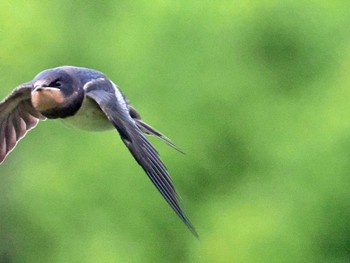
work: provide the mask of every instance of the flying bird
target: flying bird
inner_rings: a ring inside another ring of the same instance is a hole
[[[41,72],[31,81],[20,85],[0,103],[0,165],[15,147],[18,141],[41,120],[50,119],[60,119],[68,125],[85,130],[100,131],[116,128],[122,140],[136,161],[141,166],[157,189],[175,212],[194,235],[198,237],[197,232],[181,208],[178,196],[167,169],[161,160],[157,151],[147,139],[145,135],[152,135],[162,140],[172,147],[181,152],[167,137],[143,121],[140,115],[130,104],[117,85],[102,73],[98,71],[86,68],[70,66],[63,66],[55,68],[48,69]]]

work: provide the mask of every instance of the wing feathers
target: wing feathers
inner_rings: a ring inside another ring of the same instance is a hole
[[[27,83],[22,85],[17,88],[7,97],[0,103],[0,164],[4,161],[6,157],[14,148],[19,140],[31,129],[35,127],[40,119],[45,119],[40,113],[35,110],[31,103],[30,99],[31,85]]]
[[[141,166],[155,186],[175,212],[187,226],[194,235],[198,237],[195,229],[181,208],[176,191],[166,167],[161,160],[157,151],[146,138],[143,133],[155,135],[158,137],[162,134],[155,130],[148,125],[140,121],[140,115],[134,109],[130,109],[125,101],[120,101],[121,97],[121,93],[113,83],[106,79],[101,78],[87,84],[85,88],[87,96],[96,101],[102,110],[118,131],[124,143],[140,166]]]

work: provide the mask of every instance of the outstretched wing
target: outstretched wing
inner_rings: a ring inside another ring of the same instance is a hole
[[[97,102],[102,110],[118,131],[122,140],[129,150],[135,159],[147,174],[150,179],[171,207],[187,226],[194,235],[198,237],[196,231],[191,223],[184,213],[180,206],[175,188],[165,166],[159,157],[158,153],[153,146],[149,143],[139,127],[130,115],[127,103],[124,96],[118,88],[110,81],[108,79],[100,78],[101,79],[93,80],[85,85],[86,95],[90,98]]]
[[[39,120],[40,119],[46,119],[39,112],[35,110],[31,103],[31,83],[24,83],[13,90],[13,92],[3,100],[0,104],[0,164],[4,161],[6,157],[16,145],[19,140],[31,129],[35,127]]]

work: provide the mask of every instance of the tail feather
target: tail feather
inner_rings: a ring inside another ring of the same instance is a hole
[[[137,125],[141,130],[143,132],[148,135],[151,135],[156,137],[160,139],[174,149],[183,154],[186,154],[178,147],[168,138],[160,132],[155,129],[140,119],[134,118],[136,119],[134,119]]]

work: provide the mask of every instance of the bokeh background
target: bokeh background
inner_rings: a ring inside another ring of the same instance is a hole
[[[151,138],[169,169],[188,215],[198,230],[200,241],[195,239],[167,205],[125,148],[116,132],[90,133],[68,129],[56,121],[42,122],[20,142],[15,150],[0,167],[0,262],[273,262],[350,262],[350,47],[350,1],[278,1],[274,0],[252,1],[173,1],[167,0],[145,1],[31,1],[15,0],[0,2],[0,98],[6,97],[16,85],[32,79],[41,70],[62,65],[76,65],[97,69],[105,73],[118,84],[146,121],[163,132],[185,151],[186,155],[179,154],[161,142]]]

